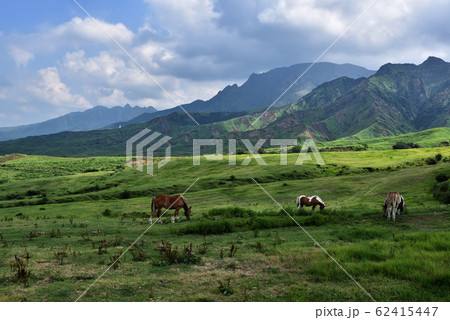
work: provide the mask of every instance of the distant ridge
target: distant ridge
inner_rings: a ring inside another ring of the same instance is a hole
[[[196,100],[191,103],[182,105],[185,110],[189,112],[236,112],[252,110],[259,108],[265,108],[274,102],[283,92],[287,88],[310,66],[310,63],[303,63],[285,67],[276,68],[266,72],[258,74],[253,73],[243,85],[239,86],[236,84],[226,86],[223,90],[219,91],[214,97],[206,101],[200,100]],[[375,73],[362,67],[350,64],[338,64],[322,62],[316,64],[279,100],[275,106],[282,106],[296,101],[301,97],[305,95],[321,84],[338,78],[344,76],[351,78],[367,77]],[[179,107],[169,109],[160,111],[150,114],[143,114],[131,120],[114,124],[106,128],[113,128],[148,121],[158,117],[165,116],[171,113],[184,111]]]
[[[150,113],[158,111],[150,106],[145,108],[137,106],[132,107],[128,104],[123,107],[118,106],[111,108],[100,106],[95,107],[82,112],[73,112],[57,118],[34,124],[21,126],[0,128],[0,141],[16,139],[31,136],[56,133],[66,131],[81,131],[99,129],[113,123],[120,121],[127,121],[143,113]]]

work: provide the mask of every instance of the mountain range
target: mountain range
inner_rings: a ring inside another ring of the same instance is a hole
[[[16,139],[25,137],[56,133],[67,131],[81,131],[97,129],[104,127],[112,123],[123,121],[127,121],[144,113],[152,113],[158,111],[152,107],[140,107],[138,106],[132,107],[128,104],[123,107],[118,106],[111,108],[100,106],[95,107],[82,112],[74,112],[52,119],[40,123],[11,127],[6,127],[0,128],[0,141]]]
[[[277,102],[274,106],[282,106],[296,101],[301,97],[305,95],[321,84],[338,78],[344,76],[352,78],[368,77],[375,72],[362,67],[350,64],[337,64],[324,62],[314,64],[298,81],[294,83],[297,78],[304,73],[311,64],[307,63],[297,64],[287,67],[276,68],[266,72],[257,74],[253,73],[246,82],[239,86],[235,84],[227,86],[208,101],[196,100],[191,103],[182,105],[183,109],[190,113],[199,112],[236,112],[252,110],[269,106],[292,84],[294,84]],[[176,107],[149,114],[143,114],[131,120],[110,125],[106,128],[116,128],[127,125],[146,121],[173,113],[183,111],[181,107]],[[201,122],[196,119],[199,124],[205,124]],[[189,120],[194,124],[193,120]]]
[[[265,105],[260,105],[260,110],[246,111],[237,114],[230,112],[198,112],[191,115],[203,125],[198,126],[183,112],[176,112],[144,122],[127,125],[119,129],[99,130],[84,132],[69,132],[47,136],[33,137],[0,143],[0,154],[16,152],[32,154],[67,155],[115,155],[124,153],[126,140],[144,128],[148,128],[171,136],[172,154],[187,154],[192,151],[192,139],[201,138],[248,138],[255,141],[261,138],[303,138],[308,135],[319,141],[326,141],[344,138],[354,140],[407,133],[435,127],[450,127],[450,64],[438,58],[430,57],[420,65],[408,64],[385,64],[375,73],[369,76],[355,79],[344,76],[328,82],[323,83],[304,96],[292,103],[271,108],[268,112],[263,113]]]

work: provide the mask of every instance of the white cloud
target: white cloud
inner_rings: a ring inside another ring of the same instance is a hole
[[[50,67],[45,69],[40,69],[38,72],[40,76],[40,81],[35,85],[30,86],[28,89],[32,93],[38,98],[47,102],[55,106],[63,109],[80,108],[88,109],[92,106],[86,99],[79,95],[72,94],[70,90],[60,79],[58,71],[56,67]]]
[[[98,19],[87,18],[83,19],[76,17],[69,21],[50,30],[49,38],[67,39],[74,41],[78,41],[82,42],[87,41],[98,43],[111,43],[112,41],[109,35],[119,42],[126,44],[130,43],[133,39],[134,35],[126,26],[121,23],[114,24],[108,23]]]
[[[10,54],[13,58],[16,63],[17,66],[25,66],[30,60],[34,59],[34,54],[23,49],[15,46],[11,46],[9,52]]]

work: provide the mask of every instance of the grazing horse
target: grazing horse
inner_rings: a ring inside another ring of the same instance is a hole
[[[312,210],[315,210],[315,208],[318,204],[320,206],[320,210],[323,210],[325,207],[325,205],[323,201],[320,197],[316,195],[308,197],[304,195],[302,195],[297,198],[296,202],[298,210],[299,211],[304,205],[307,206],[313,206]]]
[[[171,219],[172,223],[179,221],[178,216],[178,211],[183,207],[186,218],[189,222],[190,219],[191,209],[188,205],[187,201],[185,197],[181,195],[158,195],[152,198],[150,224],[152,224],[153,213],[157,210],[158,221],[162,224],[160,217],[162,208],[166,208],[168,210],[174,209],[175,211],[174,215]]]
[[[404,210],[405,206],[405,202],[403,197],[397,192],[389,192],[386,197],[384,205],[382,205],[383,209],[383,216],[387,216],[387,219],[390,220],[392,215],[392,219],[394,222],[396,218],[396,214],[398,211],[398,214]]]

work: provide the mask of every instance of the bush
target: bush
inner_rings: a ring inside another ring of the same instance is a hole
[[[368,149],[368,145],[367,144],[363,144],[361,145],[357,145],[351,146],[351,150],[354,151],[364,151]]]
[[[437,162],[435,158],[428,157],[430,158],[426,158],[425,161],[428,165],[432,165],[437,164]]]
[[[445,173],[440,173],[438,174],[437,174],[435,178],[437,182],[443,182],[448,180],[449,178],[449,176]]]
[[[409,143],[403,142],[397,142],[396,144],[391,147],[394,149],[405,149],[418,148],[421,147],[417,144],[410,142]]]
[[[289,150],[291,154],[292,153],[300,153],[301,149],[301,147],[297,145],[295,146],[294,146]]]
[[[240,147],[239,146],[236,150],[236,154],[240,155],[241,154],[245,154],[247,153],[246,150]]]
[[[128,199],[132,196],[131,195],[129,191],[125,189],[120,195],[120,198],[123,199]]]
[[[245,218],[252,217],[256,215],[256,212],[250,209],[246,209],[238,207],[228,207],[224,208],[214,208],[208,211],[207,216],[220,216],[228,218],[236,217]]]
[[[442,157],[442,154],[439,153],[435,155],[435,158],[437,162],[441,161]]]
[[[110,217],[112,214],[111,210],[109,209],[105,209],[102,214],[102,215],[106,217]]]
[[[190,224],[176,230],[174,232],[178,234],[199,234],[203,235],[218,234],[229,233],[233,232],[233,228],[229,221],[217,221],[211,222],[199,222]]]
[[[445,204],[449,204],[450,202],[450,181],[446,179],[446,181],[438,183],[433,187],[433,195],[436,200],[440,202]]]

